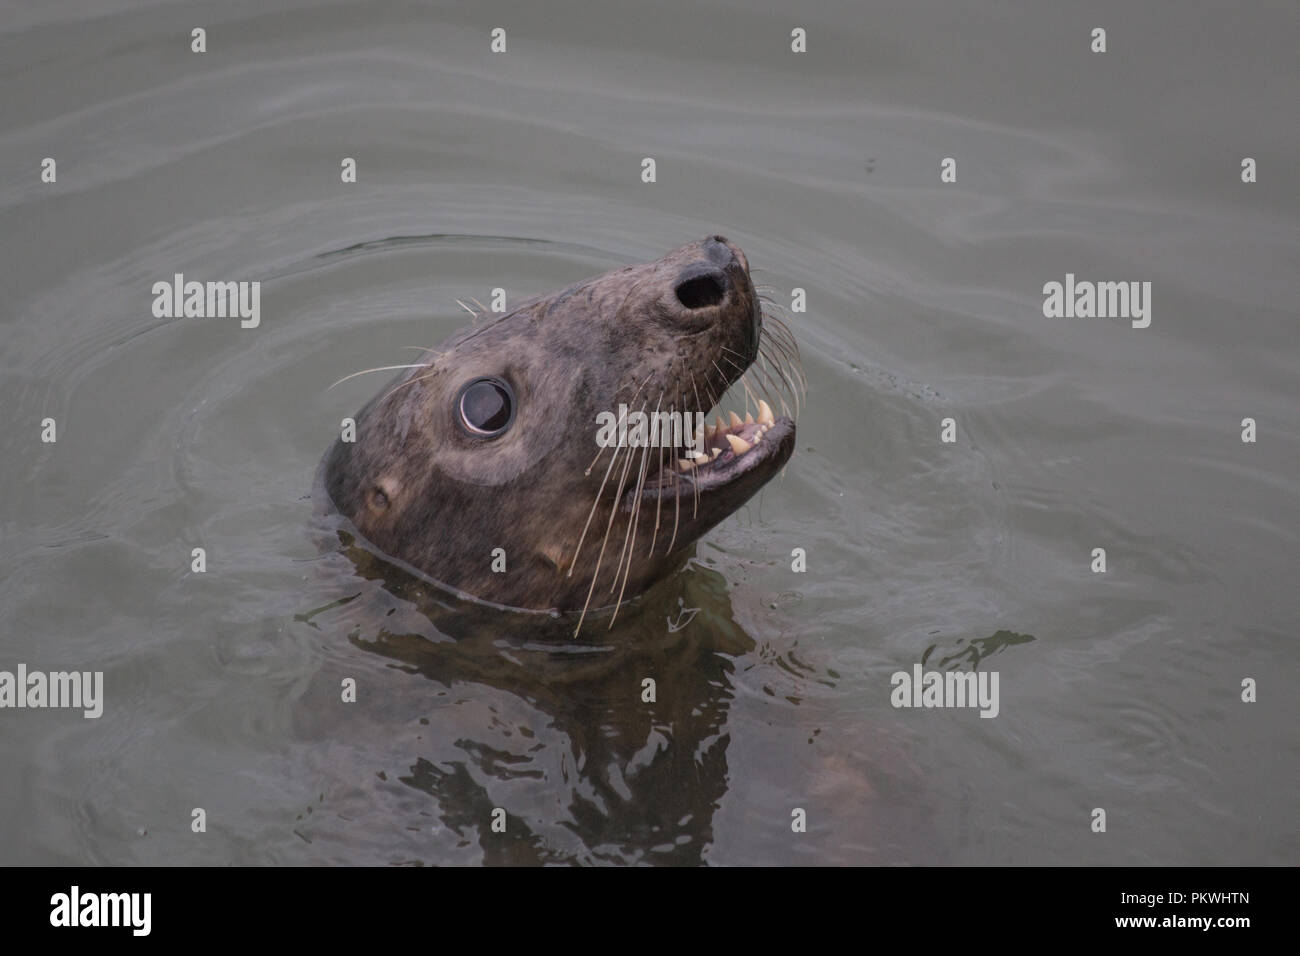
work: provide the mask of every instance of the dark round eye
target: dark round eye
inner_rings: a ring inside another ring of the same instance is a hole
[[[507,383],[499,379],[486,377],[473,380],[462,388],[457,402],[458,422],[467,433],[476,437],[487,438],[495,437],[505,432],[513,422],[515,411],[515,402],[513,390]]]

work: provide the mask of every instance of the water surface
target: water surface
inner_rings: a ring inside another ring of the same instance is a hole
[[[60,711],[0,711],[0,861],[8,863],[413,864],[545,862],[1279,864],[1297,860],[1296,560],[1300,511],[1296,273],[1300,13],[1293,4],[1048,4],[778,3],[120,3],[6,4],[0,22],[4,123],[0,133],[0,454],[0,668],[103,670],[107,699],[100,720]],[[695,560],[613,629],[549,644],[523,626],[422,612],[418,589],[316,545],[309,498],[315,465],[339,426],[383,384],[376,375],[327,386],[356,369],[400,362],[465,325],[457,299],[537,295],[718,231],[738,243],[779,297],[806,288],[809,311],[793,317],[810,389],[793,461],[763,494],[703,539]],[[262,324],[153,318],[151,284],[175,275],[262,282]],[[998,671],[1001,712],[894,709],[889,675],[917,664]],[[1152,282],[1152,324],[1043,317],[1041,287],[1065,277]],[[1088,32],[1106,25],[1110,52],[1090,53]],[[789,53],[791,27],[807,28],[809,53]],[[1259,183],[1240,182],[1242,156],[1258,159]],[[654,708],[639,702],[644,675],[661,687]],[[511,815],[506,836],[487,828],[494,806]],[[340,183],[340,159],[357,158],[358,183]],[[207,27],[208,53],[190,52],[192,27]],[[508,53],[488,52],[494,26],[507,29]],[[642,157],[657,158],[658,182],[640,182]],[[342,678],[358,680],[358,702],[340,703]],[[939,182],[942,158],[957,159],[957,183]],[[44,417],[58,421],[58,443],[39,442]],[[1260,681],[1257,704],[1239,700],[1246,677]],[[58,160],[56,184],[39,180],[44,156]],[[208,571],[190,573],[192,548],[206,549]],[[191,833],[192,808],[207,810],[207,833]],[[791,572],[791,549],[806,549],[808,572]],[[1258,421],[1258,442],[1240,441],[1244,417]],[[1095,807],[1107,809],[1107,833],[1090,832]],[[1089,570],[1095,547],[1107,549],[1106,573]],[[791,832],[792,809],[807,811],[807,833]],[[957,441],[940,442],[942,419],[955,419]]]

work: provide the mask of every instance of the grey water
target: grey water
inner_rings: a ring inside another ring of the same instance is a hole
[[[104,672],[104,711],[0,708],[0,864],[101,864],[1295,864],[1300,854],[1296,556],[1300,547],[1300,189],[1300,9],[1294,3],[774,2],[453,3],[76,0],[59,4],[0,2],[0,666]],[[330,384],[359,369],[401,363],[469,322],[457,299],[537,295],[716,232],[734,240],[781,302],[805,289],[807,310],[790,315],[809,385],[794,458],[760,495],[704,538],[693,560],[613,627],[556,644],[513,624],[426,613],[412,591],[313,537],[310,492],[319,455],[386,376]],[[155,318],[152,285],[174,277],[261,282],[261,320]],[[998,673],[999,711],[894,707],[892,676],[916,666]],[[1043,287],[1066,277],[1151,284],[1149,327],[1118,318],[1045,316]],[[657,678],[658,703],[641,702],[643,677]]]

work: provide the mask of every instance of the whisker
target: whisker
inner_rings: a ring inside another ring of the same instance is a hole
[[[352,373],[340,379],[328,387],[332,388],[344,382],[362,375],[380,371],[387,371],[416,368],[424,367],[427,363],[417,363],[413,364],[408,364],[377,367]]]
[[[745,393],[745,411],[748,416],[750,410],[749,406],[751,397],[754,401],[755,408],[757,408],[757,398],[752,392],[749,384],[746,379],[747,373],[751,370],[739,365],[733,360],[726,356],[722,356],[723,359],[738,369],[742,373],[737,378],[735,384],[740,384]],[[751,364],[750,368],[754,368]]]
[[[614,465],[619,459],[619,454],[624,448],[620,446],[615,446],[614,454],[610,455],[610,463],[604,472],[604,476],[601,480],[601,486],[595,494],[595,498],[591,502],[591,509],[586,516],[586,522],[582,527],[582,531],[581,536],[578,536],[577,544],[573,550],[573,560],[569,565],[568,573],[564,578],[572,578],[573,574],[573,568],[577,567],[577,560],[578,554],[582,549],[582,544],[586,539],[586,533],[591,526],[591,519],[595,515],[595,511],[601,502],[601,496],[604,492],[604,483],[610,479],[610,472],[614,471]],[[646,382],[650,380],[650,375],[655,375],[652,371],[637,387],[637,392],[632,396],[632,401],[636,401],[636,395],[641,394],[641,389],[645,387]],[[603,447],[595,455],[588,467],[589,473],[604,453]],[[595,575],[591,580],[591,587],[595,588]],[[619,386],[619,392],[625,388],[625,384]],[[581,618],[578,622],[578,627],[582,627]],[[602,570],[597,562],[597,571]],[[589,603],[591,599],[590,593],[587,594]],[[582,613],[586,613],[585,605]],[[577,636],[577,631],[574,632]]]
[[[632,554],[629,553],[626,567],[623,578],[623,584],[619,591],[607,630],[612,629],[622,605],[627,584],[629,579],[632,562]],[[634,549],[635,537],[635,530],[636,524],[639,518],[639,506],[633,517],[633,526],[632,545]]]
[[[614,504],[610,510],[610,515],[607,526],[586,600],[575,631],[575,637],[580,630],[586,614],[599,577],[599,570],[603,563],[603,556],[606,550],[615,517],[619,512],[618,503],[621,499],[632,455],[629,447],[625,460],[624,467],[620,477],[619,485],[614,498]],[[640,411],[644,411],[644,403]]]
[[[806,397],[807,383],[802,371],[802,366],[797,343],[788,326],[778,318],[765,314],[764,335],[760,340],[760,347],[768,342],[788,361],[788,369],[795,374],[801,384],[801,390]]]
[[[623,584],[615,601],[615,607],[607,630],[612,628],[622,604],[631,569],[636,537],[642,503],[641,493],[644,485],[647,463],[648,444],[642,448],[640,471],[634,499],[633,512],[629,520],[629,533],[625,540],[625,548],[627,552],[627,562],[623,577]],[[615,581],[617,581],[618,573],[616,568]]]
[[[740,372],[742,377],[746,370],[746,368],[729,357],[724,355],[722,359],[727,362]],[[724,346],[722,348],[728,351],[732,351]]]
[[[692,487],[693,506],[692,521],[698,515],[699,497],[699,492],[697,482],[691,481]],[[697,403],[697,408],[701,403],[693,371],[691,374],[692,387]],[[711,407],[717,404],[717,400],[713,396],[708,387],[708,382],[706,378],[705,386],[711,400]],[[707,412],[707,409],[701,409],[701,413]],[[695,465],[695,459],[692,459],[694,471]],[[676,525],[675,523],[674,535],[675,540]]]
[[[425,381],[437,374],[438,370],[432,367],[429,372],[423,375],[414,376],[405,382],[400,383],[383,396],[381,403],[403,388]]]
[[[593,500],[593,504],[575,549],[572,561],[566,577],[571,577],[576,566],[577,560],[593,517],[601,499],[605,485],[621,451],[621,447],[616,447],[601,483]]]
[[[745,394],[745,409],[747,416],[750,412],[750,401],[752,394],[748,383],[745,378],[744,373],[732,384],[740,384],[744,390]],[[717,364],[716,360],[710,360],[713,366],[718,372],[725,382],[727,376]]]
[[[806,398],[807,384],[797,357],[793,357],[778,343],[774,341],[770,345],[779,355],[774,355],[760,347],[760,352],[767,361],[776,367],[792,391],[792,397],[797,401],[801,396]],[[777,363],[778,356],[783,360]]]
[[[792,353],[797,356],[799,352],[797,341],[789,326],[778,316],[767,315],[766,317],[765,327],[770,334],[773,341],[780,342]]]
[[[760,355],[760,360],[750,367],[755,371],[756,378],[761,376],[766,384],[770,389],[770,397],[773,397],[780,403],[782,414],[788,414],[790,410],[785,399],[785,393],[773,379],[767,368],[761,363],[767,357]],[[794,417],[798,418],[797,411]]]
[[[784,391],[788,393],[795,406],[796,418],[800,411],[802,391],[797,384],[790,376],[787,371],[787,364],[779,361],[766,351],[762,351],[759,356],[771,370],[771,374],[777,376]]]
[[[592,462],[587,467],[584,472],[584,476],[590,476],[590,473],[606,450],[608,446],[601,446]]]
[[[791,366],[801,369],[802,361],[795,346],[793,347],[774,336],[765,339],[761,344],[768,347],[768,351],[775,351]]]
[[[762,341],[781,347],[782,351],[793,359],[798,359],[798,347],[788,329],[781,327],[779,321],[769,316],[766,321]]]
[[[589,476],[592,469],[609,446],[601,446],[598,451],[595,457],[584,472],[584,476]],[[625,382],[614,392],[614,397],[630,384]]]
[[[656,496],[655,523],[650,544],[647,552],[648,556],[652,556],[660,524],[660,515],[662,499],[662,476],[659,480],[659,492]],[[663,476],[665,444],[661,441],[659,448],[659,466],[657,474]],[[669,409],[670,417],[675,408],[675,403],[670,403]],[[656,416],[660,407],[656,405]]]
[[[669,556],[672,552],[672,547],[675,541],[678,530],[680,510],[680,494],[678,488],[678,474],[675,468],[672,469],[674,498],[674,513],[673,532],[665,552]]]
[[[645,479],[649,444],[649,434],[646,434],[647,443],[643,445],[636,490],[634,497],[633,513],[629,520],[622,553],[621,551],[611,588],[611,593],[617,587],[619,572],[622,568],[624,555],[626,555],[628,568],[627,574],[630,574],[632,552],[629,548],[629,539],[634,544],[635,529],[639,516],[641,497]],[[656,404],[655,414],[657,415],[662,397],[662,390],[660,397]],[[626,573],[624,579],[626,584]]]
[[[779,332],[790,345],[795,345],[795,340],[786,319],[793,321],[790,311],[782,304],[763,300],[763,310],[764,327],[772,326],[772,331]]]

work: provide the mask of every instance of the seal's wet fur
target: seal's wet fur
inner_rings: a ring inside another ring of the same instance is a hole
[[[330,503],[379,551],[460,592],[505,607],[567,611],[607,606],[632,597],[681,564],[698,538],[746,501],[789,459],[794,447],[794,421],[784,415],[763,426],[769,439],[745,454],[726,452],[697,472],[678,463],[679,449],[601,449],[596,442],[598,413],[618,410],[706,412],[749,367],[763,368],[766,383],[794,385],[798,373],[787,361],[795,345],[782,326],[774,343],[743,252],[716,235],[680,248],[657,261],[616,270],[522,304],[503,317],[479,323],[428,353],[427,361],[404,372],[356,415],[356,441],[336,440],[322,462],[322,482]],[[467,433],[457,422],[460,388],[480,376],[504,380],[514,390],[515,418],[503,435],[487,439]],[[505,551],[506,571],[492,570],[495,548]]]

